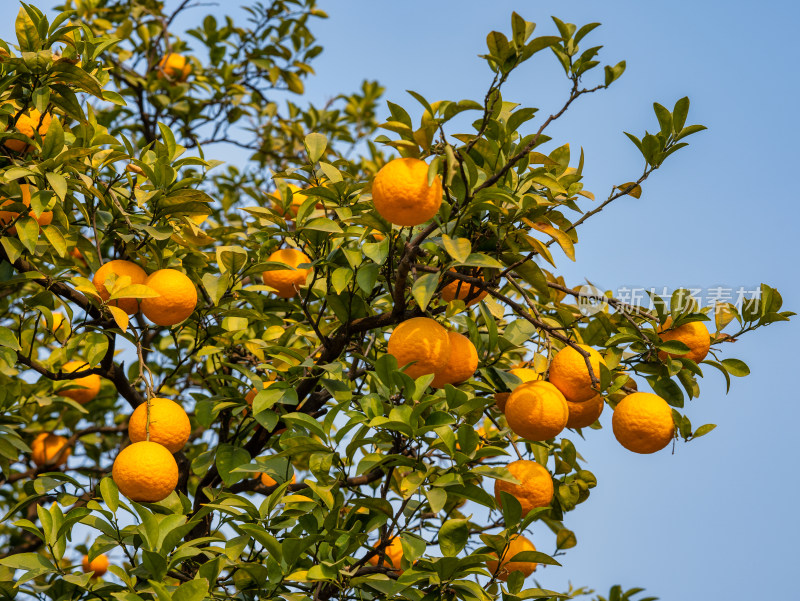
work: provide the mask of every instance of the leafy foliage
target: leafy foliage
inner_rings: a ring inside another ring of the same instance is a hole
[[[380,123],[382,87],[374,81],[321,107],[273,100],[279,92],[300,95],[320,48],[312,33],[314,19],[325,17],[312,0],[275,0],[250,6],[247,24],[207,17],[182,38],[174,32],[186,2],[170,15],[157,0],[67,2],[53,19],[24,3],[16,21],[17,42],[0,45],[0,186],[17,217],[0,227],[0,467],[3,478],[0,583],[4,596],[194,601],[209,598],[402,598],[409,599],[564,598],[586,593],[527,588],[517,572],[504,585],[484,566],[491,553],[502,554],[511,537],[535,526],[552,531],[553,550],[526,558],[550,566],[578,541],[567,516],[597,485],[576,447],[580,433],[544,442],[518,441],[495,409],[493,396],[520,383],[508,368],[524,361],[543,374],[556,349],[581,342],[602,350],[606,361],[595,382],[612,406],[626,394],[634,373],[672,405],[679,434],[685,441],[707,434],[714,425],[693,426],[682,408],[700,393],[701,366],[685,358],[685,344],[660,340],[660,326],[710,320],[683,289],[649,311],[603,295],[601,312],[585,315],[581,295],[557,275],[553,244],[575,261],[579,226],[622,196],[642,197],[644,181],[703,126],[687,124],[689,99],[681,99],[670,109],[655,103],[656,134],[628,135],[643,156],[643,172],[598,203],[583,182],[584,157],[545,133],[576,101],[612,85],[626,64],[601,65],[598,46],[584,47],[597,23],[577,27],[554,18],[555,32],[534,38],[535,25],[513,13],[510,34],[490,32],[484,57],[492,78],[484,100],[430,100],[411,92],[423,112],[417,124],[402,106],[388,102],[388,119]],[[154,394],[180,399],[191,412],[193,435],[177,458],[181,476],[176,492],[161,503],[142,505],[123,498],[108,473],[125,436],[129,412]],[[470,336],[481,360],[473,380],[433,391],[428,375],[413,381],[385,351],[390,328],[407,318],[426,314]],[[201,292],[197,310],[178,327],[157,327],[112,306],[113,300],[153,296],[148,287],[112,278],[109,299],[102,301],[89,277],[114,257],[131,260],[149,272],[170,267],[185,272]],[[372,207],[368,182],[378,169],[395,153],[430,159],[430,177],[441,175],[446,199],[436,220],[417,228],[393,228]],[[760,299],[717,308],[711,365],[727,378],[748,375],[744,362],[720,356],[722,346],[759,327],[790,318],[777,291],[763,284]],[[562,65],[567,83],[565,101],[550,114],[503,99],[501,87],[522,63],[549,55]],[[523,516],[517,500],[507,496],[501,510],[489,490],[494,479],[512,479],[505,465],[519,454],[550,468],[557,491],[552,504]],[[298,247],[311,259],[308,283],[294,299],[277,298],[259,281],[263,272],[286,267],[267,258],[280,247]],[[63,431],[76,451],[64,470],[32,465],[28,443],[38,432]],[[70,382],[90,373],[103,376],[103,391],[86,407],[56,393]],[[475,306],[441,300],[440,289],[453,280],[481,287],[489,296]],[[111,579],[95,580],[75,568],[75,554],[112,554]],[[170,52],[186,56],[192,69],[185,82],[167,75],[160,62]],[[53,118],[45,136],[14,127],[32,108]],[[395,536],[402,540],[402,573],[389,568],[384,551]],[[222,164],[226,145],[248,151],[245,165]],[[614,588],[607,599],[631,599],[641,591]],[[60,366],[78,357],[89,367],[67,374]],[[9,139],[29,145],[29,153],[8,149]],[[465,115],[473,119],[468,132],[455,131]],[[89,531],[92,544],[77,543],[77,533]],[[35,218],[51,210],[50,224]],[[265,487],[260,472],[277,481]],[[250,407],[243,397],[258,390]]]

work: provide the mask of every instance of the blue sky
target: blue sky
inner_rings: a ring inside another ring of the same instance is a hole
[[[485,51],[485,35],[492,29],[508,32],[511,10],[538,24],[537,34],[554,32],[550,14],[574,23],[603,22],[588,41],[605,45],[600,58],[611,63],[627,59],[628,71],[609,91],[583,99],[549,134],[586,152],[585,185],[599,197],[607,195],[611,185],[633,180],[643,169],[638,152],[622,133],[656,129],[652,101],[671,107],[677,99],[688,94],[692,102],[689,121],[709,126],[647,181],[642,199],[625,198],[581,228],[576,264],[559,257],[570,286],[588,278],[602,288],[640,287],[753,288],[763,281],[782,291],[785,309],[798,310],[800,290],[796,275],[798,210],[792,174],[799,158],[795,141],[798,131],[794,108],[799,93],[793,43],[787,26],[799,22],[800,8],[793,2],[692,2],[572,1],[425,2],[406,0],[402,3],[321,0],[331,19],[317,23],[315,32],[326,51],[314,63],[318,75],[307,83],[307,99],[318,104],[342,91],[356,90],[362,79],[377,79],[387,88],[386,99],[414,108],[416,103],[404,90],[413,89],[430,99],[481,99],[491,76],[477,55]],[[559,590],[569,582],[607,592],[610,585],[639,586],[667,601],[761,598],[780,593],[794,584],[789,577],[797,555],[794,543],[800,532],[793,499],[799,487],[788,474],[800,415],[796,395],[793,339],[800,335],[796,322],[775,325],[726,347],[724,357],[739,357],[751,366],[752,376],[736,381],[726,397],[722,378],[709,370],[701,385],[703,395],[687,408],[693,424],[716,423],[719,427],[707,437],[649,457],[628,453],[615,442],[610,430],[610,410],[601,419],[604,430],[586,432],[587,442],[577,445],[599,482],[590,499],[567,517],[580,543],[563,558],[563,567],[536,572],[543,587]],[[567,92],[551,56],[543,52],[507,84],[503,98],[552,112]],[[7,40],[13,24],[3,22],[0,33]],[[232,10],[216,7],[217,15]]]

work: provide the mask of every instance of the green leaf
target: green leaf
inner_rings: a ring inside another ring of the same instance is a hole
[[[361,290],[368,294],[372,293],[375,287],[379,274],[379,266],[373,263],[367,263],[360,266],[360,267],[356,275],[356,282]]]
[[[65,199],[68,189],[67,182],[63,175],[52,172],[46,173],[46,178],[55,193],[62,201]]]
[[[452,239],[446,234],[442,236],[442,241],[445,249],[454,260],[460,263],[467,261],[472,251],[472,246],[470,240],[466,238],[460,238]]]
[[[385,261],[388,255],[389,247],[389,243],[388,239],[381,240],[383,241],[372,243],[367,243],[363,245],[362,249],[365,255],[375,263],[378,265],[382,265]]]
[[[689,111],[690,101],[688,97],[683,97],[676,102],[672,114],[672,119],[673,133],[676,134],[680,132],[683,128]]]
[[[447,499],[447,493],[442,488],[430,488],[425,493],[429,503],[433,512],[437,513],[443,509]]]
[[[561,528],[557,533],[556,545],[558,550],[573,548],[577,545],[577,540],[574,532],[565,528]]]
[[[715,424],[706,424],[697,428],[697,430],[693,433],[692,438],[697,438],[706,435],[717,427]]]
[[[172,594],[172,601],[203,601],[207,595],[209,587],[209,582],[204,578],[198,578],[182,583]]]
[[[39,226],[36,220],[29,216],[26,216],[19,219],[16,223],[17,236],[19,240],[31,255],[35,253],[35,249],[39,234]]]
[[[243,267],[247,264],[248,258],[248,253],[243,247],[237,246],[220,246],[216,248],[216,254],[217,262],[221,269],[222,273],[230,273],[235,274],[240,272]]]
[[[671,134],[673,129],[672,116],[668,109],[658,103],[654,103],[653,105],[655,113],[661,128],[661,133],[667,136]]]
[[[421,276],[416,279],[412,287],[412,296],[422,310],[426,309],[436,289],[439,280],[438,273],[434,274],[429,273]]]
[[[310,133],[305,137],[304,142],[309,158],[309,163],[316,163],[324,153],[326,149],[328,141],[325,135],[318,133]]]
[[[57,226],[51,225],[45,225],[41,229],[47,240],[59,256],[63,258],[67,256],[67,247],[66,240]]]
[[[657,346],[658,349],[666,352],[672,355],[683,355],[689,352],[689,347],[684,343],[677,340],[670,340],[662,343]]]
[[[316,218],[302,225],[303,229],[305,229],[325,232],[339,234],[343,232],[340,226],[334,221],[327,218]]]
[[[162,136],[162,143],[166,146],[167,152],[167,157],[170,161],[176,159],[177,145],[174,135],[169,127],[162,122],[158,122],[158,126]]]
[[[325,176],[333,183],[339,183],[343,181],[343,178],[340,171],[334,166],[328,163],[323,161],[319,161],[319,165],[320,169]]]
[[[21,255],[25,248],[17,238],[11,238],[7,236],[0,237],[0,245],[2,245],[10,263],[14,263]]]
[[[0,326],[0,346],[10,348],[16,351],[21,351],[21,347],[16,336],[15,336],[11,330],[3,326]]]
[[[466,545],[469,540],[469,521],[462,519],[452,519],[445,522],[440,529],[439,534],[439,546],[442,552],[446,556],[456,556]]]
[[[32,552],[30,553],[21,553],[0,559],[0,564],[13,569],[34,570],[55,570],[54,564],[48,559],[41,554]]]
[[[234,469],[250,462],[251,458],[249,454],[245,449],[228,444],[221,444],[217,450],[216,459],[216,464],[221,478],[226,486],[230,486],[247,475],[243,472],[233,472]]]
[[[487,46],[491,55],[501,60],[503,60],[507,54],[509,49],[509,45],[508,40],[505,35],[500,32],[492,31],[487,35]]]
[[[480,253],[471,253],[466,260],[460,263],[460,265],[466,266],[503,269],[503,265],[495,259],[484,254]]]
[[[100,494],[106,504],[112,512],[116,512],[119,506],[119,492],[115,483],[111,477],[104,477],[101,481],[99,487]]]
[[[721,362],[727,371],[727,372],[736,377],[743,377],[750,374],[750,368],[742,361],[737,359],[731,358],[729,359],[723,359]]]
[[[702,125],[691,125],[683,128],[675,137],[676,141],[693,134],[708,129]]]
[[[41,40],[36,27],[31,18],[25,10],[21,8],[16,18],[15,27],[18,43],[21,52],[35,52],[40,50]]]
[[[608,86],[621,76],[624,72],[626,67],[626,62],[621,60],[618,64],[613,67],[609,66],[605,66],[604,70],[605,74],[605,79],[604,84]]]
[[[54,158],[60,154],[64,147],[65,142],[65,138],[60,119],[53,118],[42,143],[42,150],[40,155],[42,159],[47,159]]]
[[[66,61],[58,61],[51,66],[50,75],[57,79],[58,81],[76,86],[98,98],[103,98],[102,87],[96,78],[81,68]]]

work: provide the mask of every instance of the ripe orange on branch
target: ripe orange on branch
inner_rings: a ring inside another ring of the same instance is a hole
[[[69,398],[83,405],[94,399],[99,393],[101,385],[100,376],[97,374],[91,374],[86,376],[71,380],[66,381],[72,388],[59,390],[56,394]],[[88,363],[81,361],[70,361],[63,365],[61,370],[66,373],[72,373],[84,371],[89,369]]]
[[[454,279],[442,288],[441,293],[442,299],[447,302],[451,302],[456,299],[465,301],[468,306],[476,304],[485,298],[488,293],[476,285],[458,279]]]
[[[373,180],[372,189],[373,204],[378,213],[390,223],[403,226],[415,226],[426,222],[436,215],[441,205],[443,192],[441,179],[437,174],[432,184],[428,186],[428,164],[417,158],[398,158],[390,161],[380,169]]]
[[[567,400],[571,402],[582,402],[590,400],[598,392],[592,388],[592,380],[583,355],[571,346],[566,346],[554,356],[549,368],[549,381],[558,388]],[[600,365],[605,363],[601,355],[590,346],[579,344],[580,348],[588,353],[593,374],[599,383],[600,377]]]
[[[154,398],[150,400],[149,419],[149,440],[162,445],[168,449],[170,453],[176,453],[182,449],[188,440],[191,433],[191,425],[188,416],[183,408],[172,400],[163,398]],[[147,424],[148,418],[147,403],[143,403],[136,408],[129,419],[128,432],[131,442],[147,441],[148,428]]]
[[[175,81],[184,82],[192,72],[192,66],[183,55],[173,53],[169,53],[161,59],[156,70],[157,76],[160,79],[168,78]]]
[[[598,394],[588,401],[580,403],[567,402],[569,412],[569,416],[566,426],[573,429],[587,427],[594,423],[601,415],[605,405],[603,396]]]
[[[517,377],[524,383],[541,379],[542,377],[540,373],[531,368],[520,367],[509,370],[509,372]],[[511,392],[501,392],[494,395],[496,405],[500,411],[505,411],[505,407]]]
[[[310,268],[300,268],[300,264],[311,264],[311,259],[302,252],[296,249],[281,249],[271,253],[267,260],[273,262],[283,263],[290,266],[290,269],[283,269],[264,271],[262,277],[264,284],[275,290],[277,295],[282,298],[290,298],[300,293],[299,289],[305,286],[307,277],[311,270]]]
[[[151,274],[144,283],[160,296],[141,299],[141,305],[142,313],[152,322],[161,326],[170,326],[178,324],[188,318],[193,312],[197,303],[197,293],[194,284],[184,273],[174,269],[160,269]]]
[[[265,472],[258,474],[258,476],[262,484],[267,487],[274,486],[278,483],[272,476]],[[291,479],[290,484],[293,484],[297,482],[296,474],[293,474]]]
[[[612,427],[615,436],[622,446],[631,451],[643,454],[648,454],[656,452],[664,448],[673,440],[675,429],[671,408],[664,399],[652,393],[636,392],[628,395],[621,400],[615,408],[612,420]]]
[[[696,321],[687,323],[673,329],[669,329],[672,323],[672,318],[668,316],[667,320],[659,330],[659,335],[663,341],[676,340],[683,343],[690,348],[686,354],[670,354],[663,351],[659,351],[658,355],[661,360],[666,360],[667,356],[680,359],[681,358],[690,359],[697,363],[702,362],[709,353],[711,340],[707,327],[701,322]]]
[[[512,572],[521,572],[525,578],[529,576],[535,571],[537,565],[535,562],[527,561],[513,561],[513,558],[519,553],[536,551],[535,547],[531,541],[522,535],[516,535],[509,543],[499,562],[496,560],[491,560],[487,561],[487,567],[491,574],[496,574],[498,579],[506,581]]]
[[[469,379],[476,371],[479,360],[476,348],[466,336],[456,332],[448,332],[449,346],[449,354],[445,367],[435,372],[435,377],[430,386],[436,388],[441,388],[448,384],[456,384]]]
[[[52,117],[48,112],[43,115],[35,108],[30,108],[25,113],[21,114],[14,125],[9,128],[32,139],[35,137],[34,131],[37,131],[43,140],[48,131],[52,121]],[[14,139],[7,139],[4,143],[5,147],[15,152],[28,152],[34,148],[23,141]]]
[[[104,554],[100,554],[90,562],[88,556],[89,555],[84,555],[81,562],[83,572],[88,573],[92,572],[95,578],[103,576],[107,572],[109,564],[109,558]]]
[[[385,557],[383,565],[399,572],[403,572],[400,568],[403,554],[401,537],[394,537],[384,549]],[[380,555],[374,555],[368,560],[371,565],[377,566],[379,563]],[[377,542],[374,546],[375,547],[379,546]]]
[[[20,217],[20,213],[14,211],[0,210],[0,230],[1,229],[13,223]],[[41,226],[48,225],[52,222],[53,214],[51,211],[43,211],[40,216],[34,211],[30,210],[29,215]],[[31,207],[31,193],[28,184],[20,184],[22,203],[27,207]],[[17,231],[15,226],[11,226],[6,230],[8,234],[16,235]],[[5,199],[0,204],[0,209],[4,206],[13,204],[13,200]]]
[[[174,490],[178,480],[179,472],[175,459],[166,447],[154,442],[146,441],[140,441],[132,444],[122,450],[115,459],[112,470],[112,477],[121,493],[133,501],[140,502],[158,502],[166,498]]]
[[[561,392],[551,383],[537,380],[525,383],[515,388],[507,400],[504,413],[509,426],[515,434],[532,441],[542,441],[550,439],[558,435],[565,427],[568,421],[569,413],[567,402]]]
[[[32,451],[31,458],[34,463],[38,468],[47,465],[52,467],[56,467],[64,465],[71,453],[71,448],[67,447],[68,439],[64,437],[51,433],[42,432],[36,436],[30,446]],[[66,447],[63,453],[61,451]]]
[[[140,284],[144,284],[147,279],[147,274],[140,266],[130,261],[124,260],[112,260],[102,265],[93,276],[92,282],[101,298],[105,301],[112,295],[105,285],[107,278],[113,274],[117,276],[117,278],[126,277],[130,278],[130,285]],[[139,300],[135,298],[126,298],[116,300],[111,302],[112,305],[118,307],[124,311],[129,315],[133,315],[139,311]]]
[[[450,340],[447,330],[434,320],[426,317],[416,317],[405,321],[396,326],[389,338],[387,352],[396,358],[399,368],[408,365],[404,372],[414,379],[426,374],[432,374],[442,371],[446,368],[450,353]]]
[[[554,489],[552,478],[548,470],[538,463],[528,460],[518,460],[511,463],[507,466],[508,471],[521,483],[517,484],[501,480],[495,480],[494,491],[498,504],[502,505],[501,493],[505,492],[515,497],[521,505],[523,516],[535,508],[548,506],[552,500]]]

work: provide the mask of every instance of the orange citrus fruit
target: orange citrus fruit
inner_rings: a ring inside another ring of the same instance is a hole
[[[617,405],[612,416],[612,427],[615,436],[622,446],[629,450],[637,453],[646,454],[657,452],[665,447],[673,440],[675,429],[671,408],[664,399],[652,393],[636,392],[625,396]]]
[[[448,384],[456,384],[469,379],[476,370],[479,362],[477,350],[468,337],[456,332],[448,332],[449,344],[449,353],[447,361],[443,368],[434,372],[436,376],[430,385],[435,388],[441,388]]]
[[[43,433],[37,435],[31,444],[32,453],[31,457],[35,465],[39,467],[46,465],[57,467],[65,464],[71,453],[71,448],[67,447],[62,454],[61,450],[67,445],[68,439],[64,437],[51,433]]]
[[[0,228],[7,226],[14,222],[20,216],[20,212],[0,210]],[[30,210],[29,215],[41,226],[48,225],[52,222],[53,214],[51,211],[43,211],[40,216],[34,211]],[[27,207],[31,207],[31,193],[28,184],[20,184],[22,203]],[[0,202],[0,208],[7,205],[13,204],[13,200],[7,199]],[[15,235],[17,231],[15,226],[12,226],[7,229],[7,234]]]
[[[423,375],[435,373],[444,369],[448,362],[450,351],[450,340],[447,330],[434,320],[426,317],[417,317],[406,320],[395,327],[389,339],[387,351],[396,358],[399,368],[408,365],[404,372],[414,379]]]
[[[177,403],[171,400],[163,398],[152,398],[150,402],[149,419],[149,440],[162,445],[174,454],[181,450],[188,440],[191,433],[191,426],[188,416],[183,408]],[[128,428],[128,432],[131,442],[137,442],[147,440],[147,403],[143,403],[136,408],[130,418]]]
[[[500,561],[494,560],[487,561],[487,568],[493,575],[496,573],[498,579],[506,581],[512,572],[520,572],[526,577],[530,576],[535,570],[537,566],[536,562],[526,561],[513,561],[513,558],[519,553],[536,551],[535,547],[531,541],[522,535],[516,535],[509,543],[504,552]],[[497,557],[495,553],[492,554]]]
[[[157,77],[160,79],[168,78],[175,81],[182,82],[186,80],[192,71],[192,66],[183,55],[173,53],[169,53],[160,60],[158,69],[156,69]]]
[[[100,577],[107,572],[109,564],[109,559],[105,554],[101,554],[94,558],[90,563],[88,555],[84,555],[81,563],[83,572],[88,573],[93,571],[93,577]]]
[[[465,301],[468,306],[476,304],[482,300],[487,296],[487,292],[472,284],[458,279],[454,279],[442,288],[441,293],[442,299],[446,302],[451,302],[456,299]],[[468,297],[471,300],[467,301]]]
[[[534,461],[526,460],[518,460],[510,463],[507,467],[512,476],[521,483],[515,484],[501,480],[495,480],[494,491],[498,504],[502,505],[501,493],[505,492],[515,497],[521,504],[523,516],[535,508],[548,506],[552,499],[554,492],[552,477],[547,469]]]
[[[507,400],[504,411],[508,425],[515,434],[532,441],[539,441],[548,440],[558,435],[566,426],[569,414],[567,402],[561,392],[552,384],[548,382],[538,380],[524,383],[514,389]]]
[[[696,321],[687,323],[673,329],[669,329],[673,319],[669,316],[667,320],[659,330],[659,334],[662,340],[666,341],[671,340],[676,340],[685,344],[689,347],[689,351],[685,354],[669,354],[663,351],[659,351],[658,355],[661,360],[666,360],[667,357],[682,359],[680,358],[690,359],[696,363],[700,362],[708,355],[711,339],[707,327],[701,322]]]
[[[260,473],[259,476],[262,484],[268,487],[277,485],[277,481],[271,476],[267,473]],[[290,484],[296,483],[296,474],[293,474],[291,479]]]
[[[519,378],[524,383],[541,379],[541,374],[530,368],[519,367],[509,370],[509,372]],[[511,393],[509,392],[495,393],[495,401],[496,405],[501,412],[505,410],[506,403]]]
[[[569,417],[567,421],[566,427],[575,429],[587,427],[594,423],[601,415],[605,404],[602,395],[598,394],[588,401],[580,403],[567,402],[569,413]]]
[[[34,130],[35,128],[43,139],[49,129],[53,117],[48,113],[43,116],[36,108],[30,108],[18,118],[15,124],[8,128],[14,130],[32,139],[34,138]],[[5,147],[15,152],[27,152],[32,151],[33,147],[20,140],[12,139],[7,139],[4,143]]]
[[[549,369],[549,381],[559,389],[567,400],[571,402],[582,402],[590,400],[598,392],[592,388],[592,381],[583,355],[570,346],[566,346],[558,352],[551,362]],[[589,346],[580,344],[580,348],[589,353],[593,373],[598,382],[600,378],[600,364],[605,363],[600,354]]]
[[[110,293],[105,284],[108,277],[113,274],[118,278],[125,277],[130,278],[130,283],[127,285],[144,284],[147,279],[147,274],[140,266],[132,262],[125,260],[112,260],[102,265],[93,276],[92,281],[102,300],[105,301],[110,297]],[[125,298],[112,301],[111,304],[118,307],[124,311],[129,315],[133,315],[139,311],[139,299],[133,298]]]
[[[383,561],[383,565],[399,572],[403,572],[400,568],[403,555],[401,537],[394,537],[384,549],[385,557]],[[377,566],[379,563],[380,555],[374,555],[368,560],[371,565]],[[377,542],[374,546],[375,547],[379,546]]]
[[[96,374],[92,374],[72,380],[65,380],[73,388],[59,390],[55,394],[69,398],[83,405],[94,399],[99,393],[101,385],[100,375]],[[73,373],[88,370],[90,365],[83,361],[70,361],[62,366],[61,371],[68,373]]]
[[[373,180],[372,189],[373,204],[378,213],[386,220],[396,225],[411,226],[422,224],[436,215],[441,205],[443,192],[441,179],[437,174],[431,186],[428,185],[428,166],[424,161],[414,158],[398,158],[389,162],[380,169]]]
[[[170,326],[178,324],[188,318],[193,312],[197,304],[197,294],[195,286],[189,278],[182,272],[174,269],[159,269],[146,278],[145,284],[161,296],[141,299],[141,312],[152,322],[161,326]]]
[[[262,277],[264,284],[276,290],[276,294],[282,298],[290,298],[298,294],[300,288],[305,286],[307,277],[311,270],[310,268],[300,268],[300,264],[311,264],[311,259],[302,252],[296,249],[281,249],[272,253],[267,260],[273,262],[283,263],[290,266],[290,269],[283,269],[264,271]]]
[[[152,441],[140,441],[132,444],[123,449],[117,456],[112,467],[112,476],[121,493],[133,501],[140,502],[158,502],[166,498],[176,487],[179,474],[175,459],[166,447]]]

